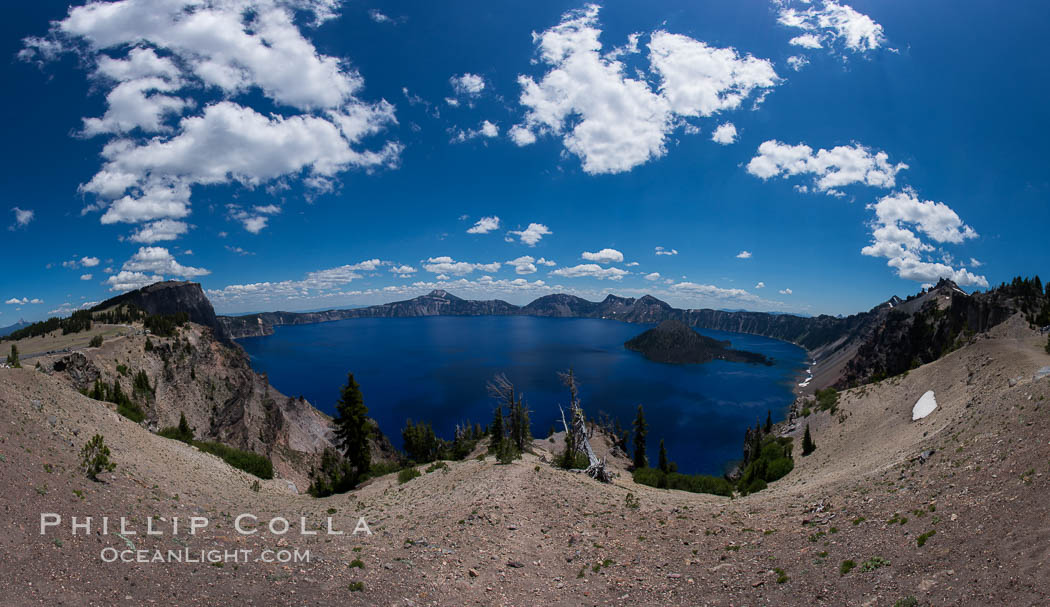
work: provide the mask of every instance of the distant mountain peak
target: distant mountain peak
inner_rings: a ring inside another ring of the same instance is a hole
[[[427,297],[443,299],[450,300],[460,300],[462,299],[444,290],[440,289],[435,289],[430,292]]]

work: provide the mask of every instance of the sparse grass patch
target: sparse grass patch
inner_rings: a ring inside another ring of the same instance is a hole
[[[206,441],[193,441],[193,445],[202,451],[217,456],[230,465],[241,470],[265,480],[273,479],[273,468],[271,460],[253,452],[237,449],[221,443]]]
[[[873,556],[864,562],[861,566],[861,572],[870,572],[882,567],[890,565],[890,561],[880,556]]]
[[[422,475],[418,469],[414,468],[407,468],[402,470],[398,474],[398,483],[403,484],[409,482],[409,481]]]
[[[354,581],[356,582],[351,582],[348,586],[349,591],[354,592],[359,592],[364,590],[364,583],[361,581]]]
[[[786,583],[790,578],[783,569],[779,568],[774,568],[773,572],[777,574],[776,583],[779,584]]]

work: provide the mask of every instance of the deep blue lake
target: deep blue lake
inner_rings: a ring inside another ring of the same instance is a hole
[[[721,474],[727,462],[741,458],[744,430],[771,411],[775,421],[783,418],[793,399],[791,388],[807,357],[804,350],[792,344],[750,335],[702,330],[703,334],[732,342],[733,347],[762,353],[774,359],[774,366],[716,361],[700,365],[671,365],[651,362],[621,344],[651,326],[598,319],[566,319],[514,316],[357,319],[308,325],[275,327],[275,335],[238,340],[252,358],[253,368],[268,373],[271,384],[288,396],[301,396],[331,415],[348,371],[354,373],[371,414],[396,447],[401,445],[401,431],[407,418],[430,421],[438,435],[451,440],[455,425],[466,421],[490,424],[495,404],[486,391],[486,381],[501,371],[522,391],[530,408],[533,436],[545,437],[558,416],[558,404],[569,400],[556,372],[573,367],[580,382],[583,408],[591,419],[603,411],[629,427],[642,403],[649,424],[648,457],[655,464],[660,439],[664,439],[671,458],[683,472]]]

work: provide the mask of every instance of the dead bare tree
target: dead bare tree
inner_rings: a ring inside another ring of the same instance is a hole
[[[486,387],[489,395],[499,402],[506,404],[510,419],[510,438],[514,446],[520,453],[528,448],[531,441],[531,435],[529,427],[529,414],[527,406],[521,393],[517,392],[515,386],[503,373],[499,373],[488,382]]]
[[[572,420],[571,427],[566,419],[564,409],[559,405],[563,424],[566,434],[567,457],[574,459],[581,450],[587,455],[589,465],[585,472],[589,476],[602,482],[611,482],[611,475],[608,471],[605,458],[598,459],[591,447],[584,413],[580,402],[578,389],[573,370],[559,373],[559,377],[570,392],[570,413]]]

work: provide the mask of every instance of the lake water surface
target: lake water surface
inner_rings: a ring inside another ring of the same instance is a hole
[[[792,344],[750,335],[701,330],[706,335],[731,341],[734,348],[760,352],[774,359],[774,367],[717,361],[700,365],[670,365],[652,362],[622,347],[624,342],[650,326],[597,319],[566,319],[516,316],[357,319],[308,325],[275,327],[275,335],[238,340],[251,357],[254,369],[268,373],[271,384],[286,395],[301,396],[331,415],[347,372],[354,372],[371,415],[395,445],[401,446],[401,430],[407,418],[430,421],[440,437],[451,438],[455,425],[468,420],[487,425],[495,407],[484,386],[492,376],[503,371],[523,393],[530,408],[533,435],[544,437],[559,415],[557,405],[567,403],[567,394],[555,373],[573,367],[580,383],[584,409],[592,418],[604,411],[628,428],[639,404],[643,404],[649,426],[648,453],[654,465],[660,440],[664,438],[670,456],[682,472],[720,474],[728,461],[741,458],[744,430],[771,411],[775,421],[782,418],[793,399],[791,385],[805,363],[806,351]]]

